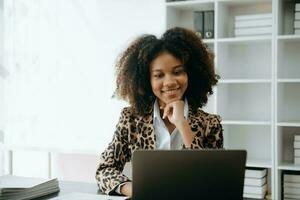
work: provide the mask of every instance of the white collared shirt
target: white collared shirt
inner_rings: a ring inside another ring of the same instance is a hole
[[[153,122],[154,132],[156,136],[156,149],[171,149],[175,150],[177,149],[181,149],[183,142],[181,135],[178,129],[176,127],[173,131],[171,135],[167,128],[160,115],[159,104],[158,106],[158,102],[157,98],[154,104],[153,118]],[[187,120],[188,116],[188,104],[187,99],[185,99],[184,110],[184,116]]]

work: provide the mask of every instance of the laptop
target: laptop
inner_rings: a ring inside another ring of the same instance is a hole
[[[211,200],[218,199],[239,200],[243,199],[243,192],[246,157],[246,150],[138,150],[133,153],[132,162],[132,179],[133,189],[132,200],[175,200],[192,199]]]

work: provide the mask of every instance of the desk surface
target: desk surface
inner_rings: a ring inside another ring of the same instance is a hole
[[[91,194],[101,194],[99,191],[96,183],[89,183],[79,182],[63,181],[59,181],[60,192],[58,193],[48,195],[43,197],[37,198],[37,200],[43,200],[50,199],[67,194],[74,192],[86,193]]]
[[[81,182],[63,181],[59,181],[60,192],[52,194],[37,198],[34,200],[47,200],[52,199],[56,197],[60,197],[64,195],[76,192],[78,193],[82,193],[93,194],[93,195],[97,194],[101,194],[100,191],[99,191],[96,183],[87,183]],[[245,197],[244,200],[246,199]],[[254,200],[253,198],[252,200]]]

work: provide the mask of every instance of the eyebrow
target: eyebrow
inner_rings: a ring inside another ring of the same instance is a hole
[[[179,68],[183,68],[183,65],[181,64],[179,65],[173,66],[173,70]],[[159,72],[163,70],[159,69],[155,69],[150,71],[154,72],[157,71]]]

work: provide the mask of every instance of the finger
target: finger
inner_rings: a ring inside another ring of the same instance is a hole
[[[166,117],[170,114],[172,113],[173,105],[171,104],[167,104],[164,109],[163,119],[165,119],[165,117]]]

